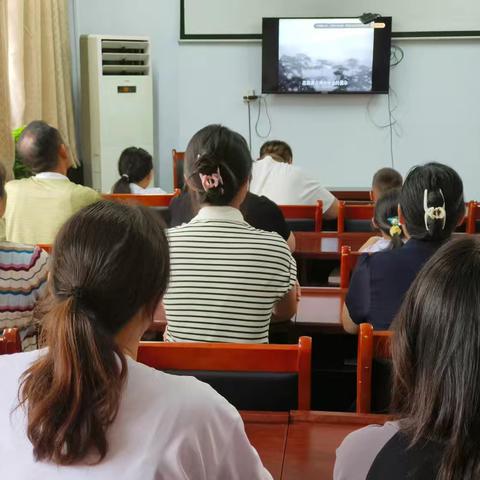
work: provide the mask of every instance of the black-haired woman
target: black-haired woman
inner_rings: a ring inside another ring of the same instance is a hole
[[[130,479],[154,480],[169,479],[271,479],[248,441],[239,413],[211,388],[193,378],[168,375],[135,362],[139,340],[152,321],[153,313],[167,286],[169,275],[169,250],[163,227],[155,214],[146,209],[107,202],[100,202],[80,211],[63,226],[55,242],[49,281],[51,304],[45,323],[46,348],[38,351],[0,357],[0,376],[2,384],[0,398],[0,470],[2,479]]]
[[[393,387],[392,410],[398,414],[399,421],[387,422],[384,426],[372,425],[350,434],[338,449],[334,480],[475,480],[480,478],[480,280],[480,241],[472,236],[445,244],[425,265],[410,288],[392,328],[394,332],[392,343],[393,369]]]
[[[458,224],[463,221],[465,213],[462,181],[457,172],[448,166],[436,163],[431,163],[411,169],[400,192],[399,219],[407,241],[402,248],[366,255],[361,259],[352,276],[343,317],[343,326],[348,333],[357,333],[359,323],[371,323],[375,329],[383,330],[388,329],[401,304],[406,292],[423,265],[451,235]]]
[[[248,191],[252,165],[250,153],[244,137],[220,125],[210,125],[197,132],[188,144],[185,160],[185,176],[190,190],[198,203],[199,212],[192,222],[169,230],[169,240],[171,251],[171,280],[164,301],[167,318],[166,341],[202,341],[252,343],[267,343],[271,318],[288,321],[295,313],[297,304],[296,283],[296,265],[286,242],[276,233],[257,230],[246,223],[239,209]]]
[[[127,147],[121,154],[118,163],[118,170],[121,178],[116,182],[112,188],[112,193],[117,194],[155,195],[162,195],[167,193],[159,187],[149,187],[153,180],[153,160],[151,155],[145,149],[134,147]]]

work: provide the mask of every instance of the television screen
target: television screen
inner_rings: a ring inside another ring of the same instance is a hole
[[[357,18],[263,18],[262,81],[262,93],[388,93],[389,83],[391,32],[391,17],[381,17],[370,23],[364,24]]]

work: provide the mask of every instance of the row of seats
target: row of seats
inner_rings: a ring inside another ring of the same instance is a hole
[[[311,403],[311,371],[312,341],[310,337],[299,337],[298,345],[288,345],[185,343],[141,342],[138,354],[138,361],[156,369],[180,375],[192,375],[209,384],[240,410],[284,411],[295,410],[309,410]],[[390,346],[391,332],[374,331],[371,325],[362,323],[358,337],[357,392],[356,413],[370,413],[372,405],[372,373],[374,361],[390,358]],[[9,354],[21,351],[20,337],[17,328],[5,329],[0,338],[0,354]],[[381,387],[385,394],[385,385]]]
[[[371,220],[374,214],[374,203],[352,203],[340,200],[337,222],[333,228],[339,233],[350,232],[365,232],[372,231]],[[283,214],[292,231],[309,231],[322,232],[324,225],[322,211],[322,202],[318,201],[316,205],[280,205]],[[181,191],[177,188],[172,194],[164,195],[144,195],[122,194],[104,194],[103,198],[110,200],[136,203],[155,208],[167,208],[173,198],[179,195]],[[465,220],[457,230],[468,233],[476,233],[480,231],[480,202],[472,201],[466,205],[467,213]]]

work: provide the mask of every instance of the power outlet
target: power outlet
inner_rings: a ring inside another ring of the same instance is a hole
[[[251,89],[253,90],[247,90],[243,98],[244,101],[249,102],[256,101],[259,97],[260,96],[256,95],[255,90]]]

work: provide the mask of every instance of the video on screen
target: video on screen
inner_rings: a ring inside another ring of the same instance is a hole
[[[278,92],[370,92],[372,88],[372,78],[374,51],[374,23],[365,25],[357,19],[340,19],[279,19],[278,68]]]

